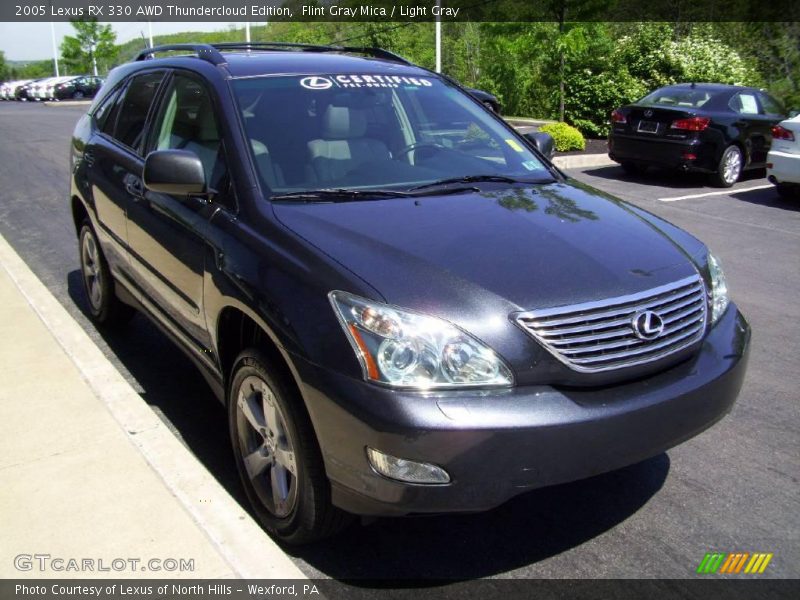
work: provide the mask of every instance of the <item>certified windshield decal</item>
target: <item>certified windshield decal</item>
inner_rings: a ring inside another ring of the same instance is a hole
[[[304,88],[312,90],[325,90],[330,88],[333,86],[333,82],[328,78],[316,76],[308,77],[301,80],[300,83]]]
[[[411,87],[433,87],[433,82],[428,78],[390,75],[368,74],[342,74],[333,76],[313,76],[304,78],[300,82],[301,86],[310,90],[326,90],[332,87],[345,88],[388,88]]]

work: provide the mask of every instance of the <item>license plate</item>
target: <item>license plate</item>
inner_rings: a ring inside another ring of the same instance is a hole
[[[643,120],[639,122],[637,129],[638,132],[649,133],[657,133],[658,131],[659,123],[652,121],[645,121]]]

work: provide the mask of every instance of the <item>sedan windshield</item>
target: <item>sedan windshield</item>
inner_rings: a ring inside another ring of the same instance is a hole
[[[363,74],[329,75],[276,75],[234,80],[233,86],[245,130],[262,182],[272,195],[287,199],[293,193],[323,190],[386,190],[406,191],[431,184],[457,185],[459,179],[479,176],[482,181],[507,182],[553,180],[550,171],[523,142],[468,96],[452,85],[434,76],[427,77]]]

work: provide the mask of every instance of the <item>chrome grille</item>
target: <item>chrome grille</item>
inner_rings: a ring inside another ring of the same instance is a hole
[[[642,364],[662,358],[689,346],[702,338],[705,329],[707,302],[704,284],[699,276],[694,276],[640,293],[593,302],[533,311],[517,314],[516,321],[557,358],[575,370],[583,372],[604,371]],[[653,339],[641,339],[636,333],[633,320],[645,311],[652,311],[663,321],[663,331]]]

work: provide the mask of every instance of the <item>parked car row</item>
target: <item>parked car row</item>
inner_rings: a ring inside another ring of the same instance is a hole
[[[34,101],[76,99],[93,98],[102,86],[103,78],[86,75],[78,76],[49,77],[31,80],[21,80],[4,83],[0,88],[0,100]]]
[[[608,141],[609,156],[630,173],[640,172],[650,166],[687,171],[708,173],[715,185],[728,188],[738,181],[745,170],[770,168],[770,181],[778,185],[782,195],[794,192],[796,183],[800,181],[800,148],[797,143],[797,119],[786,121],[787,109],[766,91],[750,87],[707,83],[685,83],[659,88],[638,101],[621,107],[611,113],[611,129]],[[782,146],[777,155],[770,152],[774,141]]]

